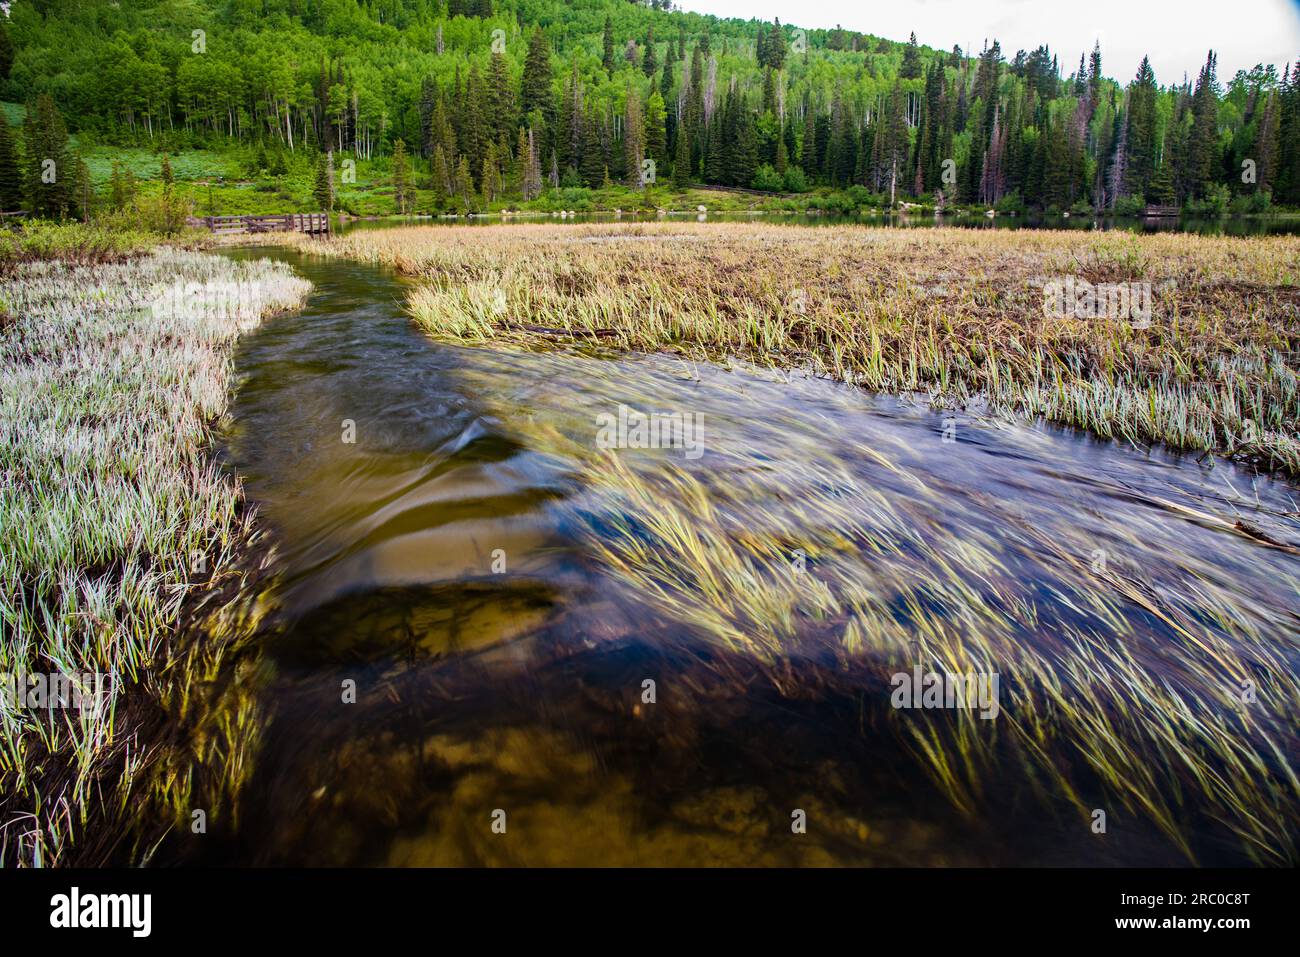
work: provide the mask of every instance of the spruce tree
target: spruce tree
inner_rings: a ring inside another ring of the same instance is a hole
[[[608,75],[612,76],[615,68],[612,18],[607,14],[604,24],[602,43],[603,52],[602,65]]]
[[[658,69],[658,65],[656,57],[653,24],[648,27],[645,45],[645,52],[642,62],[642,69],[644,74],[648,77],[653,77]]]
[[[394,141],[394,151],[392,161],[392,183],[396,212],[400,215],[409,212],[412,205],[410,191],[410,172],[408,164],[406,147],[403,139],[399,138]]]
[[[10,77],[15,56],[15,50],[4,20],[0,18],[0,79],[7,81]]]
[[[0,211],[16,211],[22,208],[23,202],[22,178],[13,136],[8,123],[4,116],[0,113]]]
[[[67,150],[68,135],[63,119],[52,98],[47,94],[41,94],[28,112],[24,125],[24,135],[27,165],[27,192],[32,215],[50,218],[63,218],[69,209],[75,170],[70,162]]]
[[[666,128],[666,120],[667,114],[664,100],[658,91],[653,91],[648,99],[645,110],[645,146],[646,154],[655,161],[658,170],[666,170],[668,163],[668,152]]]
[[[916,34],[911,32],[908,44],[904,48],[902,63],[898,74],[900,79],[911,79],[920,77],[922,68]]]
[[[673,171],[673,185],[680,190],[688,187],[692,179],[690,138],[687,130],[679,128]]]
[[[623,135],[626,176],[625,182],[630,188],[640,189],[643,185],[642,181],[643,171],[642,164],[645,154],[645,132],[643,111],[640,100],[633,88],[629,85],[626,91]]]
[[[520,110],[523,115],[528,116],[534,111],[540,111],[544,115],[549,114],[551,107],[551,86],[552,76],[549,46],[540,27],[536,27],[530,39],[525,59],[521,83]]]
[[[333,213],[335,198],[333,149],[319,156],[313,193],[316,202],[325,213]]]

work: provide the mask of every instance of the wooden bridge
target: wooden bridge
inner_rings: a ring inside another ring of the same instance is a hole
[[[1180,211],[1179,206],[1165,205],[1147,205],[1144,210],[1143,217],[1152,218],[1175,218],[1179,217]]]
[[[288,214],[226,216],[190,217],[187,222],[190,226],[209,229],[213,234],[224,235],[253,234],[271,232],[300,232],[313,235],[328,235],[330,231],[329,215],[325,213]]]

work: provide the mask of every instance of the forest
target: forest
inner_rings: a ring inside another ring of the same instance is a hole
[[[1202,212],[1254,212],[1300,204],[1300,67],[1264,65],[1222,79],[1212,50],[1195,78],[1157,78],[1148,64],[1107,64],[1094,38],[1080,37],[1078,50],[1003,50],[994,37],[980,50],[942,50],[846,30],[803,30],[789,24],[721,19],[674,9],[664,0],[186,0],[102,2],[15,0],[0,31],[0,96],[15,127],[0,123],[0,206],[56,217],[123,205],[135,190],[132,171],[117,167],[92,176],[80,150],[145,148],[162,157],[191,150],[242,151],[249,172],[274,177],[306,168],[318,206],[333,207],[337,188],[355,179],[358,163],[382,171],[396,213],[467,212],[534,200],[548,189],[710,185],[794,195],[820,189],[845,192],[861,205],[961,205],[1017,210],[1137,212],[1150,203]]]

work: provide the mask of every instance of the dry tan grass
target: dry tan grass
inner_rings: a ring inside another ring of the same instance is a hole
[[[327,241],[288,239],[308,251],[383,263],[426,281],[410,293],[410,311],[433,334],[470,340],[564,334],[638,350],[675,350],[701,357],[733,356],[761,364],[811,367],[875,390],[929,393],[935,402],[953,406],[981,396],[992,406],[1086,428],[1102,435],[1221,453],[1300,474],[1298,365],[1300,361],[1300,237],[1242,238],[1112,232],[1080,232],[654,223],[573,226],[515,225],[474,228],[421,227],[360,231]],[[1045,316],[1042,285],[1068,276],[1094,283],[1146,282],[1153,290],[1153,321],[1145,330],[1124,319]]]

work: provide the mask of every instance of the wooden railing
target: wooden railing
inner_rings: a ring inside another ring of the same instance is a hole
[[[1178,206],[1160,205],[1149,205],[1145,207],[1143,215],[1146,217],[1157,218],[1178,218],[1180,211]]]
[[[223,235],[252,234],[270,232],[300,232],[315,235],[328,235],[330,231],[329,215],[325,213],[288,214],[226,216],[191,217],[188,221],[191,226],[208,229],[215,234]]]

